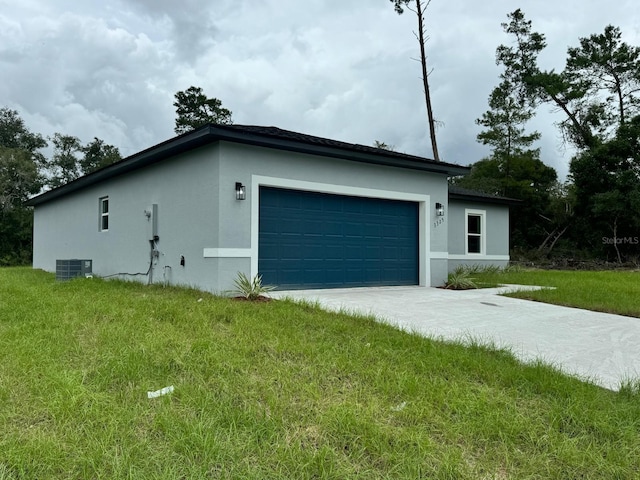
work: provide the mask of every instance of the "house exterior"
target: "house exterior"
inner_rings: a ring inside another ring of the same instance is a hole
[[[239,271],[249,276],[263,275],[263,282],[283,289],[399,285],[442,286],[451,267],[459,263],[505,263],[508,259],[508,205],[462,192],[449,192],[447,178],[467,174],[469,168],[361,145],[350,144],[269,127],[208,125],[150,148],[68,184],[33,198],[27,204],[34,206],[34,268],[55,272],[57,259],[91,259],[94,276],[136,279],[150,283],[187,285],[214,292],[230,290]],[[466,232],[466,214],[480,211],[480,231]]]
[[[509,206],[516,204],[517,200],[487,194],[450,185],[448,194],[449,202],[448,232],[449,236],[448,265],[450,272],[460,265],[485,267],[492,265],[503,267],[507,266],[509,261]]]

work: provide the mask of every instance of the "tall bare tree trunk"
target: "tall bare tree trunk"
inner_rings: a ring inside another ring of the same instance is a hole
[[[423,10],[422,0],[416,0],[417,14],[419,27],[418,38],[420,46],[423,81],[425,97],[428,119],[430,135],[434,160],[436,161],[440,161],[436,140],[435,123],[433,115],[430,93],[428,79],[428,72],[426,58],[425,46],[426,38],[425,40],[424,18],[423,13],[430,3],[430,0],[427,1]]]
[[[620,252],[618,247],[617,228],[617,220],[618,216],[614,217],[613,232],[614,238],[613,236],[615,250],[617,255],[618,263],[621,264],[623,263],[622,260]]]

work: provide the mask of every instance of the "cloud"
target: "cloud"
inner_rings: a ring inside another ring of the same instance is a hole
[[[136,124],[151,121],[152,126],[149,130],[163,130],[154,118],[165,116],[155,105],[167,101],[165,93],[149,87],[155,79],[161,79],[163,71],[171,67],[172,55],[166,44],[160,42],[152,43],[144,33],[134,34],[119,27],[111,27],[103,19],[66,13],[54,18],[36,16],[25,20],[9,32],[14,43],[0,50],[0,64],[7,77],[20,81],[4,82],[0,87],[2,98],[17,99],[11,104],[19,107],[26,117],[37,114],[39,124],[47,136],[59,131],[81,137],[83,141],[98,136],[132,154],[141,144],[128,140],[127,129],[139,128]],[[146,140],[154,140],[156,135],[148,134]]]
[[[407,153],[429,155],[430,149],[421,79],[415,30],[418,22],[410,11],[399,17],[390,2],[346,2],[339,0],[233,0],[181,0],[107,0],[103,2],[79,2],[72,0],[25,0],[3,4],[0,10],[0,70],[8,81],[0,82],[1,104],[18,109],[31,129],[47,135],[59,132],[78,136],[85,142],[97,136],[131,154],[173,136],[173,94],[195,85],[233,111],[236,123],[269,125],[361,144],[383,141]],[[506,0],[488,0],[484,2],[432,2],[427,11],[428,54],[434,114],[444,125],[438,129],[439,150],[443,160],[468,164],[488,155],[488,149],[475,141],[480,128],[474,122],[487,108],[487,97],[498,81],[499,69],[495,64],[495,47],[509,40],[500,27],[514,6]],[[640,44],[640,15],[630,0],[609,4],[606,9],[595,0],[570,0],[561,3],[537,2],[523,8],[535,29],[546,34],[549,47],[540,60],[545,68],[563,69],[567,46],[577,44],[579,37],[601,32],[608,23],[620,26],[626,42]],[[565,173],[571,152],[563,152],[553,122],[560,119],[543,108],[529,128],[542,131],[542,159]]]
[[[215,44],[216,38],[219,32],[214,20],[215,13],[226,10],[231,2],[216,1],[214,6],[211,2],[204,0],[183,0],[179,2],[172,0],[129,0],[121,3],[121,7],[131,19],[135,17],[135,12],[138,12],[150,19],[155,28],[169,30],[168,36],[173,43],[176,53],[175,61],[188,63],[194,61]]]

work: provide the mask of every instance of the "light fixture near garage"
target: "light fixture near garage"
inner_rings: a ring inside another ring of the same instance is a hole
[[[436,203],[435,205],[436,215],[439,216],[444,216],[444,205],[440,203]]]
[[[236,200],[245,200],[246,198],[246,190],[245,186],[241,183],[240,182],[236,182],[235,184],[235,188]]]

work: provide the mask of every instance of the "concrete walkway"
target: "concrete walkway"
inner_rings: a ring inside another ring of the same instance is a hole
[[[566,372],[616,391],[624,380],[640,378],[640,319],[559,306],[499,296],[504,291],[529,287],[508,286],[500,288],[457,291],[420,287],[390,287],[273,292],[272,297],[315,302],[327,310],[372,314],[381,320],[405,330],[434,338],[461,341],[472,339],[502,347],[507,347],[520,359],[526,362],[541,359]]]

